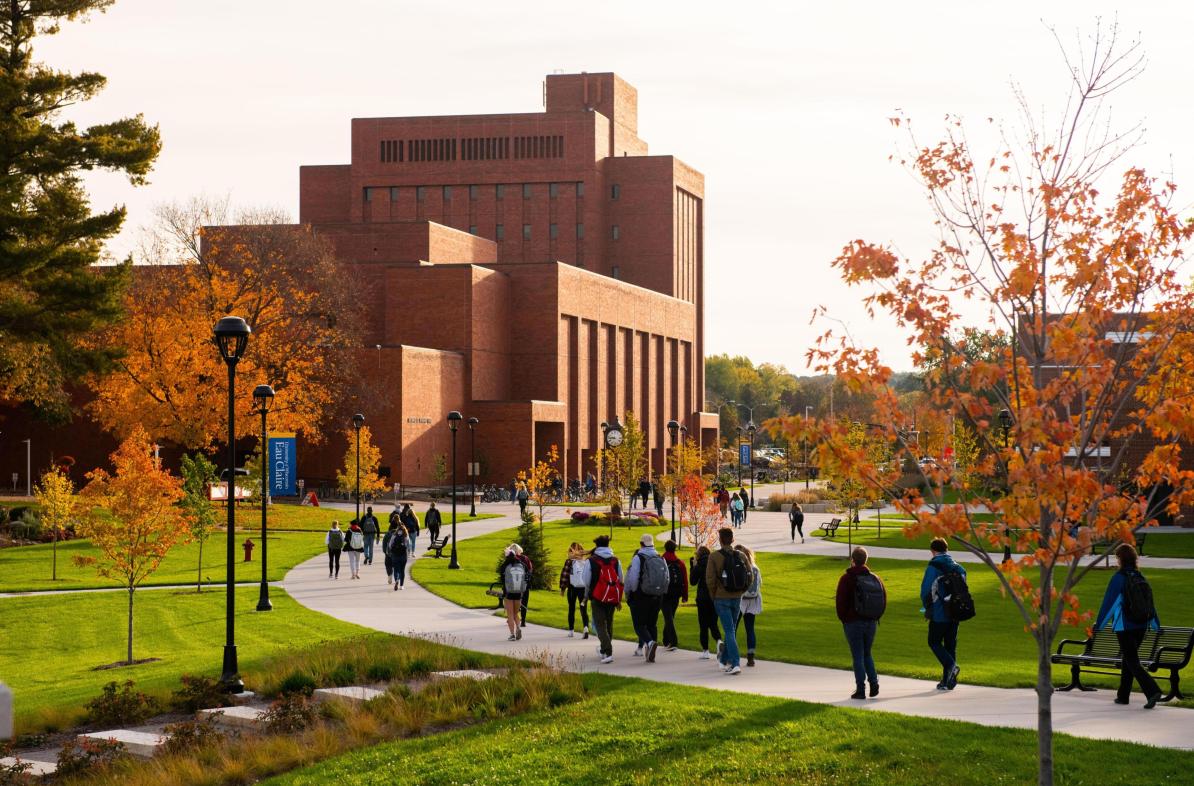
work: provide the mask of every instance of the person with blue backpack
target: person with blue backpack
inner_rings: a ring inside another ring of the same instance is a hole
[[[974,616],[973,604],[966,582],[966,570],[948,554],[948,544],[943,538],[937,537],[930,542],[931,557],[923,576],[920,591],[925,617],[928,621],[928,645],[942,666],[942,681],[936,685],[938,690],[953,690],[956,686],[960,670],[956,655],[959,623]]]
[[[1160,628],[1154,605],[1151,588],[1138,569],[1138,556],[1134,546],[1125,543],[1118,546],[1115,551],[1119,568],[1109,582],[1096,620],[1095,631],[1109,626],[1114,632],[1119,642],[1121,657],[1121,675],[1115,704],[1128,705],[1133,679],[1137,682],[1146,697],[1145,709],[1152,709],[1163,696],[1155,680],[1142,666],[1139,659],[1139,649],[1147,630]]]
[[[879,694],[878,678],[872,654],[872,649],[876,635],[879,621],[886,608],[886,589],[880,578],[871,572],[867,563],[869,554],[864,547],[855,547],[851,554],[851,565],[839,579],[836,594],[836,613],[843,626],[844,634],[851,652],[856,688],[850,699],[863,700],[868,696],[864,689],[869,682],[870,698]]]

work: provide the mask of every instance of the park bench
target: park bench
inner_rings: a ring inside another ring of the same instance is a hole
[[[1056,690],[1067,691],[1077,689],[1081,691],[1093,691],[1097,689],[1082,685],[1081,671],[1116,675],[1120,674],[1121,658],[1119,643],[1114,631],[1105,628],[1096,631],[1092,637],[1083,641],[1066,639],[1060,642],[1056,652],[1051,658],[1052,663],[1071,665],[1071,684]],[[1140,661],[1146,670],[1154,674],[1161,669],[1169,669],[1169,678],[1157,674],[1157,679],[1168,680],[1171,689],[1160,701],[1184,697],[1180,690],[1179,671],[1189,664],[1194,646],[1194,627],[1162,627],[1158,630],[1148,630],[1138,650]],[[1082,646],[1081,651],[1064,652],[1066,645]]]
[[[438,539],[432,538],[425,553],[435,552],[435,557],[441,559],[443,550],[450,542],[450,535],[444,535],[443,537]]]
[[[503,604],[504,594],[504,588],[501,581],[496,581],[491,583],[486,591],[486,594],[496,598],[497,605],[496,608],[501,609]]]
[[[826,537],[832,537],[841,524],[841,519],[835,518],[820,526],[819,531],[823,532]]]
[[[1095,555],[1100,554],[1105,555],[1098,561],[1109,567],[1113,552],[1113,548],[1123,541],[1116,539],[1098,539],[1091,542],[1091,554]],[[1144,556],[1147,533],[1138,531],[1135,535],[1135,546],[1138,554]]]

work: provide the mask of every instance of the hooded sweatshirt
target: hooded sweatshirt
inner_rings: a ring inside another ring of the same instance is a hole
[[[851,565],[839,579],[836,595],[836,611],[840,621],[846,623],[860,620],[854,608],[856,579],[859,575],[872,573],[866,565]]]
[[[595,548],[589,561],[590,568],[589,573],[589,582],[587,595],[591,600],[600,574],[600,565],[597,560],[607,561],[612,559],[617,560],[615,566],[619,579],[624,581],[622,566],[608,546]]]
[[[664,551],[663,557],[669,565],[669,571],[672,563],[677,564],[680,571],[681,579],[681,600],[686,603],[688,600],[688,591],[689,581],[687,567],[685,563],[673,552],[668,552]]]
[[[629,569],[626,575],[625,582],[627,593],[637,593],[641,582],[642,566],[642,559],[639,558],[640,554],[643,558],[652,557],[656,557],[660,555],[653,546],[642,546],[631,560]]]
[[[941,554],[933,557],[929,562],[923,577],[920,592],[922,602],[926,610],[926,617],[933,622],[950,622],[944,603],[934,592],[934,585],[937,579],[942,575],[949,572],[959,571],[964,578],[966,574],[965,568],[960,565],[948,554]]]

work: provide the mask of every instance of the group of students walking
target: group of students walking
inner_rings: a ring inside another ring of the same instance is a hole
[[[338,580],[342,554],[347,554],[351,579],[360,579],[360,566],[373,564],[376,544],[380,542],[388,582],[396,591],[404,588],[407,563],[413,559],[421,528],[419,520],[411,505],[408,503],[400,506],[396,504],[389,516],[388,527],[383,536],[379,522],[370,505],[360,520],[352,519],[347,530],[342,530],[338,520],[334,520],[324,538],[329,560],[329,579]],[[438,539],[442,520],[441,514],[433,501],[424,516],[424,524],[433,540]]]

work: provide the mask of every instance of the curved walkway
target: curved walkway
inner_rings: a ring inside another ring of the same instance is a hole
[[[405,590],[395,593],[385,583],[381,562],[362,568],[362,581],[328,580],[325,556],[319,556],[297,566],[285,576],[283,587],[298,603],[342,620],[389,633],[433,638],[454,646],[513,657],[550,658],[566,668],[819,703],[939,719],[951,719],[987,725],[1035,729],[1037,696],[1031,690],[962,685],[954,692],[939,692],[932,681],[882,676],[880,697],[863,702],[843,698],[853,687],[853,672],[767,661],[732,678],[720,673],[710,661],[699,660],[695,651],[660,652],[656,665],[632,657],[633,643],[614,641],[615,662],[604,667],[597,662],[595,639],[567,638],[562,630],[529,623],[521,642],[506,642],[506,625],[489,611],[462,608],[429,592],[408,578]],[[1126,708],[1113,704],[1108,690],[1097,693],[1055,693],[1052,713],[1055,731],[1088,738],[1130,741],[1171,748],[1194,749],[1194,711],[1161,706],[1146,715],[1138,703]],[[782,514],[753,513],[741,534],[744,542],[762,549],[817,553],[809,542],[781,550],[771,545],[787,522]],[[515,525],[515,516],[459,524],[458,537],[462,540]],[[887,549],[901,558],[921,558],[914,550]],[[628,612],[619,612],[617,625],[628,625]],[[848,650],[842,641],[843,662],[848,660]]]

